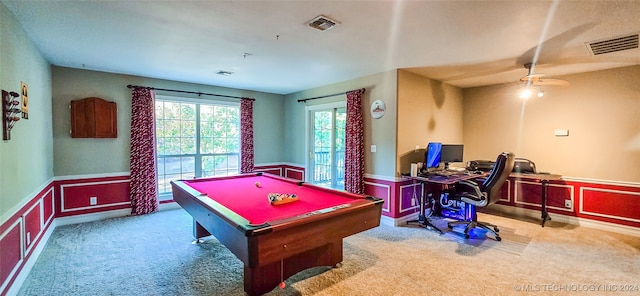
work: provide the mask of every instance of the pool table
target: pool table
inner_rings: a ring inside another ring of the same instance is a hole
[[[197,240],[205,236],[213,235],[244,263],[244,291],[250,295],[260,295],[270,291],[285,279],[303,270],[318,266],[336,266],[343,260],[343,238],[379,226],[383,199],[324,188],[300,181],[263,173],[250,173],[233,176],[217,177],[175,181],[171,182],[174,200],[194,218],[194,235]],[[289,203],[272,205],[268,198],[269,193],[296,194],[297,200]]]

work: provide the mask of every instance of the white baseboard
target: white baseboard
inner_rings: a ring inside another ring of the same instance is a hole
[[[381,224],[382,224],[395,227],[403,226],[407,225],[407,221],[416,220],[418,219],[418,214],[420,214],[416,212],[409,215],[397,218],[394,218],[383,216],[381,220]]]
[[[383,219],[379,222],[382,224],[395,227],[407,225],[407,221],[416,220],[418,219],[419,212],[415,212],[405,216],[403,216],[399,218],[394,218],[383,216],[382,217]],[[425,215],[428,217],[430,214],[429,210],[425,211]]]
[[[553,213],[549,213],[549,217],[554,221],[573,225],[582,226],[595,229],[619,233],[636,237],[640,237],[640,228],[606,222],[582,218]],[[509,206],[497,204],[492,204],[491,208],[501,212],[512,214],[518,216],[523,216],[541,220],[541,212],[538,210],[534,210]]]
[[[392,226],[398,226],[396,223],[397,219],[396,219],[389,217],[385,216],[381,216],[381,219],[380,223],[381,225]]]
[[[102,220],[112,218],[130,216],[131,214],[131,209],[127,208],[127,209],[114,210],[102,212],[86,214],[64,217],[56,218],[57,226],[67,225],[90,222]],[[164,203],[159,205],[159,211],[178,209],[181,208],[175,201],[170,203]]]
[[[606,222],[557,214],[553,213],[549,213],[552,221],[591,228],[606,231],[613,232],[636,237],[640,237],[640,228]],[[496,204],[491,205],[491,209],[517,216],[522,216],[536,219],[540,219],[541,214],[539,210],[534,210]],[[383,216],[380,224],[395,227],[406,225],[406,221],[417,219],[418,214],[414,213],[409,215],[397,218],[394,218]]]
[[[122,209],[118,210],[114,210],[102,212],[77,215],[65,217],[55,218],[56,226],[60,226],[67,225],[90,222],[112,218],[128,216],[131,215],[131,209]]]
[[[180,209],[182,208],[179,204],[175,202],[170,202],[172,203],[164,203],[159,205],[159,211],[172,210],[176,209]]]

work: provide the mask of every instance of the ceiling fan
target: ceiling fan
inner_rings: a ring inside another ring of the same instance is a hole
[[[521,90],[519,94],[519,98],[526,100],[532,97],[534,94],[538,97],[544,96],[544,90],[541,86],[550,85],[566,86],[570,84],[568,80],[553,78],[546,78],[546,76],[542,74],[533,74],[534,63],[527,63],[523,66],[528,70],[528,75],[520,79],[521,82],[525,83],[525,85]]]
[[[547,78],[547,76],[543,74],[534,74],[532,69],[535,65],[532,63],[527,63],[523,65],[528,71],[528,75],[520,79],[520,81],[525,83],[529,86],[552,85],[566,86],[570,84],[570,82],[566,80],[562,79],[552,78]]]

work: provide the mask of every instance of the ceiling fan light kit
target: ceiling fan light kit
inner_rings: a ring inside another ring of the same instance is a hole
[[[525,100],[527,100],[535,95],[539,98],[543,97],[544,95],[544,89],[540,87],[534,86],[526,86],[522,88],[521,89],[519,93],[519,98]]]

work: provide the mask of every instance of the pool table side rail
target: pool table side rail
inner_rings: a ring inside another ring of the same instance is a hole
[[[341,215],[346,211],[354,211],[379,206],[381,210],[384,200],[373,197],[367,197],[361,200],[356,200],[350,203],[326,208],[295,216],[282,219],[269,221],[268,224],[272,231],[285,229],[296,225],[300,218],[306,218],[304,223],[312,223],[316,221],[328,219],[332,217]],[[253,234],[259,234],[263,229],[253,229]]]
[[[175,201],[189,212],[184,205],[186,201],[184,199],[181,195],[176,193],[176,188],[193,197],[195,201],[207,208],[209,208],[222,218],[232,225],[236,226],[238,230],[248,236],[255,233],[256,230],[263,229],[268,230],[269,223],[259,224],[251,224],[250,221],[239,215],[230,209],[210,198],[206,195],[196,190],[181,180],[176,181],[171,181],[173,192],[173,197]]]
[[[256,177],[261,176],[285,182],[294,184],[299,186],[306,182],[289,178],[288,178],[269,173],[263,172],[256,172],[252,173],[246,173],[234,175],[224,176],[214,176],[194,179],[184,180],[180,180],[180,181],[192,183],[201,182],[206,182],[223,180],[228,179],[234,179],[252,177]]]

